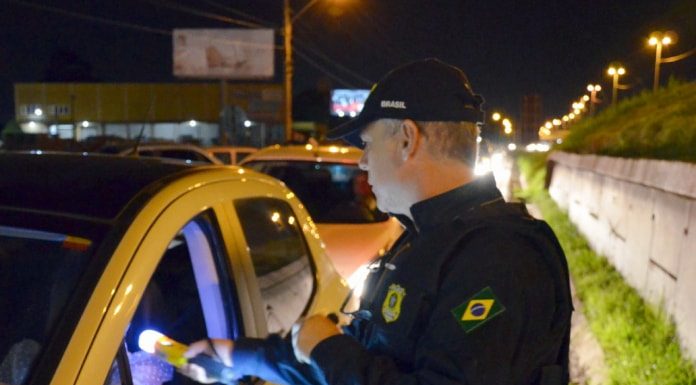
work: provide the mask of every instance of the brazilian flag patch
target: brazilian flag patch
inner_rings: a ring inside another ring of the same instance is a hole
[[[490,287],[486,287],[464,302],[451,310],[452,314],[466,333],[471,332],[491,319],[505,311],[505,307],[503,305],[494,294]]]

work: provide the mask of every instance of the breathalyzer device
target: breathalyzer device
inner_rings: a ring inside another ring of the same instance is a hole
[[[188,346],[172,339],[154,330],[145,330],[139,335],[138,344],[141,350],[155,355],[167,362],[175,367],[179,368],[189,363],[196,364],[205,370],[208,377],[216,379],[225,384],[233,384],[238,379],[231,368],[205,354],[200,354],[190,359],[185,357],[184,353],[188,350]]]

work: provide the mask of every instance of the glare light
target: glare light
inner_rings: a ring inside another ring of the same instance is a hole
[[[277,223],[280,219],[280,213],[278,212],[273,212],[271,216],[271,219],[272,221]]]
[[[308,150],[312,150],[313,148],[312,144],[307,143],[305,146],[305,149]]]
[[[340,117],[344,117],[345,115],[345,113],[344,112],[339,110],[338,112],[337,110],[337,115]]]
[[[582,99],[584,100],[582,101],[586,101],[585,102],[590,100],[590,97],[587,95],[583,95]]]
[[[193,119],[188,122],[188,123],[190,127],[196,127],[197,125],[197,124],[196,120],[193,120]]]
[[[666,37],[663,37],[662,42],[663,45],[668,45],[672,43],[672,39],[668,36],[664,36]]]
[[[482,142],[482,138],[481,136],[477,136],[477,143],[481,143]]]
[[[247,127],[247,128],[252,126],[252,122],[249,120],[245,120],[244,122],[244,126]]]
[[[329,150],[330,153],[337,153],[339,152],[339,148],[336,146],[330,146],[328,150]]]
[[[648,43],[650,44],[648,45],[654,46],[658,44],[658,40],[657,37],[653,36],[651,38],[650,36]]]
[[[492,114],[492,117],[493,121],[499,121],[501,118],[501,114],[497,112],[496,112]]]
[[[510,127],[512,125],[510,120],[506,118],[504,120],[503,118],[502,124],[506,127]]]
[[[552,126],[552,123],[547,121],[545,124],[545,127],[549,129],[552,128],[553,124]]]
[[[32,129],[36,129],[37,127],[37,126],[36,122],[32,121],[31,121],[28,123],[28,127]]]
[[[288,224],[290,225],[294,225],[295,224],[295,220],[294,216],[289,216],[288,220]]]
[[[614,76],[612,75],[616,74],[616,69],[614,67],[610,67],[607,71],[608,74]]]
[[[505,127],[504,131],[506,135],[507,134],[511,134],[512,133],[512,129],[509,127]]]
[[[81,125],[83,128],[87,128],[89,126],[89,122],[87,121],[83,121],[81,124]]]
[[[357,116],[357,112],[355,111],[350,111],[349,113],[350,117],[354,117]]]
[[[561,121],[558,119],[553,119],[552,124],[556,126],[557,126],[561,125]]]
[[[573,119],[574,119],[576,115],[574,113],[570,113],[568,116],[568,118],[572,120]]]
[[[569,116],[568,115],[564,115],[562,118],[563,123],[564,122],[567,122],[569,120]]]
[[[556,141],[557,144],[560,144],[564,141],[560,138],[558,138]]]
[[[43,112],[41,108],[36,108],[34,111],[34,115],[38,116],[42,116],[43,114]]]
[[[517,148],[516,144],[514,143],[509,143],[507,147],[509,151],[515,151]]]
[[[158,332],[154,330],[144,330],[140,335],[138,341],[138,345],[141,350],[151,354],[155,354],[155,346],[158,340],[164,336],[163,334]]]
[[[618,70],[618,74],[620,75],[624,75],[626,72],[626,70],[622,67],[621,66]]]

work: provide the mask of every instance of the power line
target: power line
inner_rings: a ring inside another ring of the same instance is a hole
[[[202,11],[189,7],[168,2],[164,0],[145,0],[153,4],[192,15],[198,16],[226,23],[238,25],[251,28],[266,28],[266,26],[259,24],[216,14],[214,13]]]
[[[295,46],[300,45],[303,50],[307,50],[325,61],[329,63],[333,66],[351,76],[356,79],[361,83],[369,87],[375,82],[372,81],[355,72],[348,68],[333,60],[318,50],[313,48],[306,43],[299,40],[295,42]]]
[[[248,14],[231,7],[217,3],[216,1],[210,0],[199,0],[224,11],[229,12],[238,16],[246,17],[248,19],[260,24],[265,25],[269,28],[273,28],[275,29],[280,28],[273,23]]]
[[[20,5],[48,12],[51,12],[67,16],[84,20],[106,24],[119,27],[167,36],[171,36],[171,32],[166,30],[159,29],[130,23],[118,21],[108,19],[67,10],[50,6],[37,4],[20,0],[7,0],[10,2]]]
[[[309,64],[316,68],[323,73],[338,83],[349,88],[359,88],[352,84],[347,82],[331,72],[321,65],[302,52],[301,50],[295,49],[295,53],[302,59]]]

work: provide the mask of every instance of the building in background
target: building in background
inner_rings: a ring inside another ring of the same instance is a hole
[[[535,93],[522,96],[521,124],[517,139],[521,144],[526,144],[539,141],[538,133],[539,127],[544,124],[543,117],[543,108],[541,95]]]
[[[19,83],[14,85],[16,120],[25,134],[37,134],[80,142],[101,137],[113,137],[134,140],[140,136],[146,141],[168,141],[193,143],[205,146],[217,144],[241,145],[258,147],[285,141],[283,125],[284,109],[282,84],[270,83]]]

